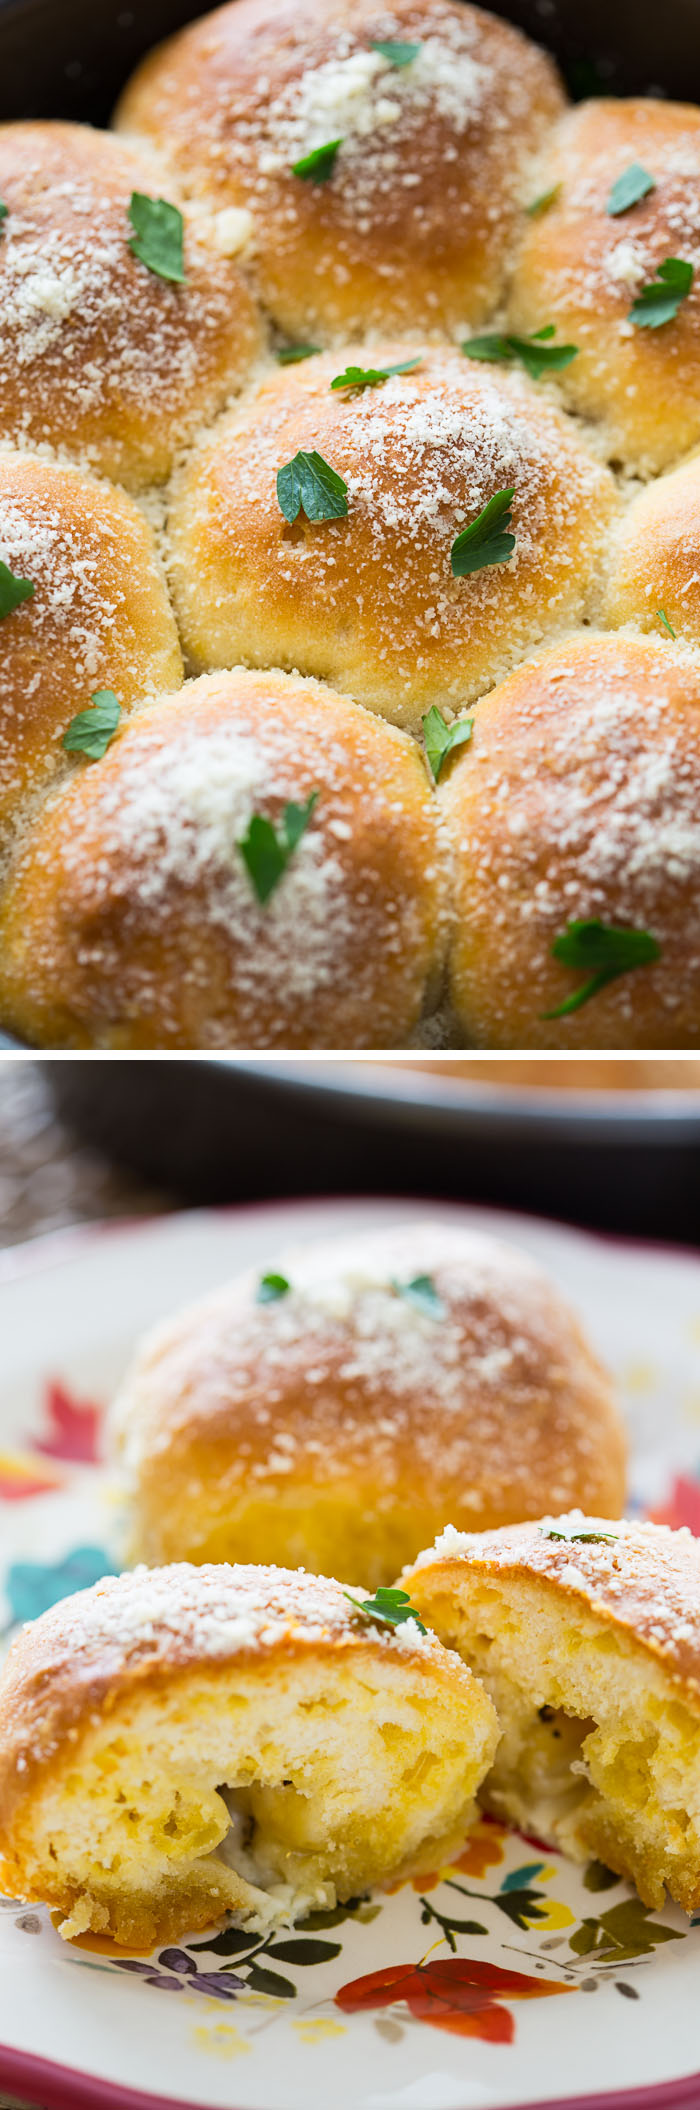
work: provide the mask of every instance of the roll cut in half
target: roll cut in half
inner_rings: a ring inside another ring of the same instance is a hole
[[[236,262],[223,254],[216,228],[207,217],[181,213],[177,199],[162,198],[163,171],[154,160],[108,134],[74,124],[37,122],[0,125],[0,197],[6,210],[0,225],[0,437],[68,449],[93,468],[135,488],[166,477],[177,449],[207,417],[211,418],[247,373],[261,345],[261,330],[255,306]]]
[[[491,1811],[551,1842],[580,1862],[593,1855],[635,1884],[645,1905],[659,1908],[666,1892],[690,1913],[700,1906],[700,1544],[687,1531],[575,1513],[492,1533],[464,1536],[450,1527],[403,1580],[421,1614],[474,1671],[493,1698],[503,1735],[480,1798]]]
[[[374,345],[364,354],[352,345],[268,377],[201,442],[176,480],[170,516],[171,576],[185,649],[194,665],[273,664],[327,679],[394,722],[419,733],[422,715],[434,704],[452,713],[504,674],[532,646],[594,610],[605,534],[618,506],[613,479],[583,446],[572,423],[526,379],[476,364],[452,348],[426,348],[420,337]],[[279,472],[292,479],[310,459],[326,486],[303,494],[322,517],[308,518],[298,485],[281,503]],[[510,510],[511,529],[489,550],[489,524],[474,525],[492,504]],[[352,371],[375,373],[374,385],[352,385]],[[466,548],[458,540],[466,528],[474,533]]]
[[[250,1271],[159,1329],[139,1352],[114,1409],[114,1438],[130,1500],[133,1553],[149,1561],[169,1560],[178,1552],[195,1561],[262,1558],[350,1577],[360,1571],[373,1586],[390,1583],[449,1516],[464,1528],[480,1528],[588,1499],[614,1513],[624,1502],[625,1444],[606,1378],[553,1285],[528,1258],[495,1240],[448,1224],[418,1223],[309,1245],[271,1260],[269,1271]]]
[[[108,752],[48,801],[18,857],[2,904],[2,1015],[29,1038],[53,1045],[119,1047],[339,1047],[401,1045],[417,1024],[444,952],[444,881],[437,863],[436,806],[416,744],[326,688],[274,672],[257,675],[239,669],[188,684],[179,696],[161,697],[114,741]]]
[[[459,1660],[410,1618],[394,1628],[359,1614],[336,1582],[267,1568],[181,1566],[109,1579],[55,1606],[19,1634],[0,1677],[0,1879],[7,1893],[47,1903],[63,1914],[63,1935],[93,1930],[142,1948],[206,1926],[229,1910],[264,1927],[439,1862],[464,1837],[476,1789],[493,1756],[498,1734],[492,1703]]]
[[[510,26],[456,0],[315,0],[237,0],[189,26],[145,59],[121,101],[118,123],[158,148],[186,192],[252,218],[251,264],[264,305],[285,329],[300,336],[419,322],[434,329],[480,318],[498,299],[522,217],[529,159],[565,103],[552,61]]]
[[[597,421],[608,456],[649,474],[664,468],[700,439],[700,278],[696,269],[700,223],[700,109],[658,100],[588,100],[566,115],[550,137],[536,186],[548,203],[529,222],[518,255],[510,293],[508,328],[525,335],[553,323],[559,337],[577,346],[577,356],[556,377],[570,406]]]
[[[449,968],[450,997],[464,1044],[505,1049],[551,1048],[696,1049],[700,1040],[700,669],[661,632],[657,639],[616,635],[574,638],[524,665],[477,707],[473,741],[440,782],[439,793],[454,858],[456,919]]]

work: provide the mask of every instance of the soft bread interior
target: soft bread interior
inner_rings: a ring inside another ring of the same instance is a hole
[[[634,1882],[644,1903],[659,1908],[666,1890],[690,1912],[700,1904],[700,1718],[649,1651],[588,1609],[580,1597],[566,1599],[548,1583],[506,1576],[483,1582],[471,1572],[463,1587],[453,1577],[442,1586],[418,1569],[410,1582],[414,1601],[448,1646],[453,1646],[482,1681],[494,1701],[502,1732],[495,1761],[481,1788],[479,1800],[491,1813],[514,1823],[580,1860],[595,1856]]]
[[[61,1932],[105,1931],[122,1943],[142,1947],[209,1924],[230,1908],[258,1927],[292,1919],[445,1856],[464,1837],[476,1788],[493,1755],[498,1732],[490,1702],[476,1686],[469,1703],[444,1672],[413,1664],[386,1648],[284,1662],[275,1657],[263,1667],[181,1675],[166,1684],[122,1695],[73,1747],[72,1755],[26,1803],[13,1828],[14,1861],[21,1867],[23,1893],[59,1905],[66,1915]]]

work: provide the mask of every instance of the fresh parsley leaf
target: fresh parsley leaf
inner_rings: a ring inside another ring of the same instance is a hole
[[[35,591],[34,583],[27,579],[15,576],[5,562],[0,561],[0,622],[10,615],[20,604],[34,595]]]
[[[367,1621],[383,1625],[396,1626],[412,1619],[422,1634],[427,1630],[412,1605],[408,1593],[399,1589],[384,1587],[379,1587],[373,1599],[359,1600],[346,1590],[342,1592],[348,1600]]]
[[[185,283],[183,246],[184,238],[184,225],[182,215],[178,208],[160,198],[153,198],[138,192],[132,192],[129,208],[129,218],[136,234],[129,240],[129,249],[153,274],[173,283]]]
[[[434,706],[422,717],[422,723],[427,757],[435,782],[438,780],[443,763],[451,752],[471,739],[474,720],[470,718],[455,721],[448,725],[438,707]]]
[[[117,730],[121,713],[121,707],[115,694],[108,688],[93,693],[91,707],[83,710],[74,717],[63,736],[61,744],[66,751],[81,753],[93,760],[102,760]]]
[[[514,493],[514,486],[494,495],[478,515],[456,537],[451,549],[451,568],[454,576],[461,577],[474,573],[487,566],[509,561],[515,547],[515,535],[508,532],[512,523],[510,508]]]
[[[534,218],[545,212],[551,204],[555,202],[562,189],[562,184],[560,180],[546,191],[538,195],[525,209],[528,216]]]
[[[348,366],[343,373],[335,378],[330,385],[332,390],[347,389],[361,389],[378,386],[387,378],[414,370],[420,363],[422,354],[411,359],[382,369]]]
[[[550,324],[534,334],[532,338],[520,338],[514,335],[486,334],[463,341],[460,349],[468,357],[490,361],[510,362],[519,359],[533,380],[538,380],[543,374],[563,370],[579,354],[576,345],[552,345],[543,341],[555,336],[555,325]]]
[[[437,1319],[445,1318],[445,1307],[430,1276],[419,1275],[405,1283],[396,1280],[391,1284],[397,1294],[413,1305],[426,1316]]]
[[[404,42],[391,39],[387,40],[371,40],[371,48],[376,51],[393,65],[398,68],[403,68],[412,62],[418,54],[421,48],[421,42]]]
[[[8,216],[8,206],[0,199],[0,223]]]
[[[304,511],[309,522],[347,516],[347,483],[316,450],[309,452],[301,450],[277,472],[276,483],[278,502],[285,519],[291,524],[296,520],[300,511]]]
[[[681,304],[690,292],[694,276],[694,266],[689,262],[676,258],[669,258],[657,267],[656,278],[643,287],[628,313],[628,318],[638,326],[656,328],[675,318]]]
[[[342,138],[338,138],[311,151],[292,165],[292,173],[304,179],[317,183],[325,182],[332,175],[338,151],[343,142]]]
[[[551,949],[553,956],[567,966],[587,972],[589,978],[556,1008],[542,1014],[543,1018],[557,1018],[574,1012],[602,990],[608,982],[638,967],[658,960],[661,955],[661,946],[651,934],[643,930],[608,926],[595,919],[573,920],[555,939]]]
[[[276,356],[279,364],[283,366],[299,363],[320,352],[321,347],[311,344],[291,344],[278,349]]]
[[[262,1304],[277,1301],[287,1294],[290,1290],[291,1286],[288,1280],[280,1274],[274,1273],[267,1273],[261,1277],[255,1301]]]
[[[606,211],[609,216],[618,216],[625,213],[644,197],[656,189],[655,179],[638,163],[634,162],[625,168],[612,186],[606,204]]]
[[[264,905],[282,878],[290,859],[306,829],[319,796],[318,792],[313,792],[303,808],[291,802],[285,806],[283,820],[278,831],[270,820],[258,814],[251,815],[246,836],[239,841],[238,845],[259,902]]]
[[[670,637],[675,640],[677,635],[668,618],[664,609],[660,607],[656,612],[663,627]]]
[[[596,1531],[575,1531],[571,1532],[538,1526],[539,1534],[547,1539],[573,1544],[580,1543],[604,1544],[617,1543],[620,1535]]]

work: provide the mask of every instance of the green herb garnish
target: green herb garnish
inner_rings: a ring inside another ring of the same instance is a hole
[[[292,525],[302,509],[309,521],[315,521],[339,518],[347,515],[347,483],[316,450],[309,452],[301,450],[277,472],[276,483],[277,495],[281,511],[288,522]]]
[[[292,173],[304,179],[317,183],[325,182],[332,175],[339,147],[344,143],[341,137],[312,150],[292,165]]]
[[[284,875],[290,859],[308,825],[319,795],[315,790],[302,808],[292,802],[285,805],[282,823],[278,831],[270,820],[259,814],[252,814],[247,833],[237,844],[243,858],[259,902],[264,905]]]
[[[424,1314],[432,1318],[441,1319],[446,1316],[445,1307],[430,1276],[419,1275],[405,1283],[394,1280],[392,1286],[396,1293]]]
[[[0,199],[0,223],[8,216],[8,206]]]
[[[160,198],[153,198],[135,191],[130,198],[129,218],[135,233],[128,245],[133,254],[155,275],[174,283],[183,283],[185,279],[183,246],[184,238],[184,225],[182,215],[178,208]]]
[[[478,515],[456,537],[451,549],[451,568],[454,576],[461,577],[474,573],[487,566],[509,561],[515,547],[515,535],[508,532],[512,523],[510,508],[514,493],[514,487],[495,494]]]
[[[388,40],[371,40],[371,48],[376,51],[394,66],[401,69],[411,63],[417,56],[421,48],[421,42],[404,42],[390,39]]]
[[[460,349],[468,357],[489,361],[512,362],[518,358],[532,379],[537,380],[544,374],[565,369],[578,354],[576,345],[554,345],[544,342],[555,336],[555,325],[549,323],[530,338],[520,338],[514,335],[489,334],[474,337],[463,342]]]
[[[545,1019],[562,1017],[577,1010],[614,979],[645,964],[659,960],[661,947],[657,940],[646,931],[608,926],[595,919],[573,921],[555,939],[551,948],[553,956],[567,966],[587,972],[588,980],[555,1008],[540,1015]]]
[[[74,717],[62,738],[62,746],[66,751],[81,753],[93,760],[102,759],[117,730],[121,713],[121,707],[115,694],[107,688],[93,693],[91,707],[83,710]]]
[[[348,366],[343,373],[335,378],[330,385],[332,390],[347,389],[361,389],[378,386],[387,378],[412,371],[420,364],[422,354],[408,360],[382,369]]]
[[[0,621],[10,615],[20,604],[33,596],[35,592],[35,585],[30,580],[15,576],[7,565],[0,560]]]
[[[455,721],[448,725],[438,707],[434,706],[421,718],[425,740],[426,754],[435,782],[438,780],[443,763],[451,752],[471,739],[474,720],[470,718]]]
[[[676,633],[669,620],[664,609],[660,607],[656,612],[663,627],[672,640],[676,640]]]
[[[290,1290],[291,1286],[288,1280],[280,1274],[274,1273],[266,1273],[261,1277],[256,1296],[256,1301],[262,1304],[277,1301],[287,1294]]]
[[[618,1542],[618,1535],[614,1534],[595,1531],[579,1531],[571,1532],[561,1531],[553,1528],[549,1529],[539,1526],[539,1533],[546,1539],[573,1544],[579,1543],[606,1544]]]
[[[366,1600],[359,1600],[346,1590],[342,1593],[367,1622],[390,1626],[397,1626],[409,1620],[413,1620],[421,1633],[426,1634],[426,1629],[412,1605],[409,1594],[399,1589],[384,1587],[378,1587],[374,1597]]]
[[[611,216],[618,216],[625,213],[644,197],[656,189],[655,179],[638,163],[632,163],[621,173],[612,186],[606,204],[606,213]]]
[[[528,216],[534,218],[545,212],[560,194],[563,184],[559,181],[550,188],[537,196],[525,209]]]
[[[669,258],[657,267],[656,278],[643,287],[628,313],[628,318],[638,326],[658,328],[676,317],[681,304],[690,292],[694,276],[694,267],[690,262],[676,258]]]
[[[279,364],[283,366],[301,362],[319,353],[321,348],[312,344],[292,344],[278,349],[276,356]]]

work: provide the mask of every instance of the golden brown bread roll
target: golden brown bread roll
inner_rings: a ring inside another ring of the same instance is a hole
[[[130,1499],[132,1553],[149,1561],[169,1560],[176,1549],[193,1561],[262,1558],[322,1571],[330,1559],[343,1577],[361,1571],[372,1585],[387,1584],[447,1518],[476,1529],[594,1497],[612,1512],[623,1507],[626,1445],[608,1383],[569,1309],[537,1266],[509,1246],[456,1226],[427,1223],[386,1229],[298,1249],[273,1262],[272,1278],[290,1286],[275,1297],[253,1270],[161,1327],[139,1352],[115,1408],[115,1438]]]
[[[459,1661],[410,1619],[393,1629],[356,1613],[336,1582],[263,1567],[180,1566],[124,1574],[64,1600],[21,1631],[0,1676],[0,1877],[8,1893],[49,1904],[66,1915],[60,1931],[67,1936],[91,1929],[142,1949],[208,1925],[228,1910],[265,1927],[418,1869],[435,1867],[463,1839],[476,1789],[493,1755],[498,1733],[491,1703]]]
[[[239,669],[188,684],[177,697],[163,697],[116,738],[103,760],[89,765],[44,806],[19,856],[1,904],[0,1005],[16,1031],[48,1044],[111,1047],[314,1047],[401,1044],[417,1023],[444,950],[444,878],[437,861],[436,810],[420,751],[403,736],[323,687],[275,672],[258,675]],[[275,884],[263,897],[271,862]],[[255,861],[256,883],[241,844]]]
[[[162,198],[164,175],[156,160],[107,134],[74,124],[37,122],[0,125],[0,197],[7,211],[0,225],[0,437],[35,446],[46,443],[80,456],[87,464],[136,488],[166,477],[176,451],[204,420],[212,417],[248,371],[260,347],[260,323],[239,266],[217,248],[217,226],[186,211],[183,284],[170,281],[146,266],[129,248],[136,235],[128,215],[132,192]]]
[[[556,192],[547,208],[531,219],[518,254],[509,301],[509,327],[522,335],[553,322],[559,338],[578,346],[578,356],[556,377],[569,405],[598,422],[607,454],[646,473],[661,470],[700,438],[700,274],[697,265],[700,200],[700,111],[695,106],[650,100],[608,100],[585,102],[565,116],[549,142],[538,180],[542,193]],[[691,263],[695,279],[674,316],[655,328],[630,320],[630,309],[668,259]],[[613,186],[631,165],[639,165],[655,185],[623,214],[606,210]]]
[[[481,1536],[460,1534],[450,1527],[402,1580],[422,1616],[482,1679],[496,1706],[502,1738],[481,1798],[490,1810],[581,1860],[594,1856],[635,1883],[646,1906],[661,1908],[665,1890],[690,1913],[700,1906],[700,1546],[688,1531],[573,1512]]]
[[[122,99],[117,119],[122,128],[157,145],[187,192],[253,214],[252,262],[262,302],[286,331],[303,336],[407,325],[446,329],[482,317],[499,298],[528,187],[528,163],[565,101],[552,62],[514,28],[456,0],[394,0],[389,10],[378,0],[237,0],[190,26],[145,59]],[[294,173],[295,166],[316,149],[341,141],[322,181]],[[396,64],[376,46],[387,41],[413,57]]]
[[[0,561],[16,579],[27,581],[34,589],[0,620],[0,821],[5,829],[13,823],[27,794],[44,789],[58,771],[69,767],[61,739],[74,716],[89,707],[92,693],[110,687],[124,709],[150,691],[179,686],[182,664],[176,630],[150,527],[127,495],[75,469],[32,454],[0,452]]]
[[[477,708],[473,741],[439,789],[454,860],[456,920],[449,970],[451,999],[464,1043],[496,1048],[696,1048],[700,1039],[700,672],[671,642],[621,636],[575,638],[519,669]],[[606,932],[645,933],[644,951],[659,953],[592,990],[589,998],[568,1015],[547,1016],[594,982],[596,970],[626,939],[604,938],[575,970],[551,949],[578,922],[603,924]]]
[[[195,666],[274,663],[327,679],[400,725],[419,731],[421,714],[434,704],[452,713],[502,675],[539,639],[567,627],[591,608],[605,531],[617,506],[612,477],[587,452],[570,423],[526,380],[468,362],[456,349],[427,349],[416,342],[371,347],[374,371],[422,353],[418,368],[373,387],[334,392],[330,382],[346,369],[347,347],[269,377],[195,449],[175,483],[170,519],[172,584],[185,647]],[[347,517],[285,521],[276,492],[276,472],[300,451],[319,453],[347,485]],[[460,578],[451,573],[451,545],[494,495],[513,486],[514,550],[509,558]]]
[[[680,642],[697,645],[700,640],[700,456],[696,455],[678,469],[659,478],[639,493],[623,516],[614,544],[605,602],[605,620],[612,627],[628,625],[668,638],[668,624]]]

